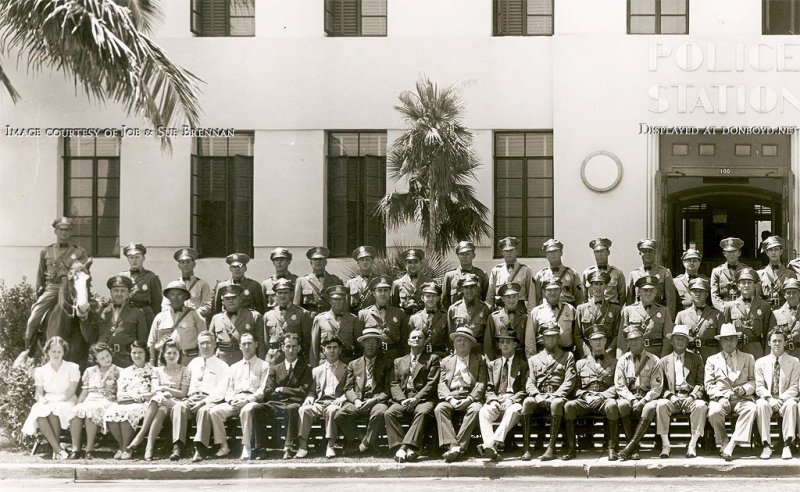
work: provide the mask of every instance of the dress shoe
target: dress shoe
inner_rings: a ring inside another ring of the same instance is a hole
[[[358,447],[359,452],[361,453],[365,453],[369,448],[368,446],[363,443],[360,443]]]
[[[83,456],[83,452],[80,450],[72,450],[68,455],[68,459],[70,460],[74,460],[79,459]]]
[[[495,460],[496,459],[498,455],[496,450],[491,446],[484,448],[484,457],[487,458],[491,460]]]
[[[243,461],[250,461],[251,459],[251,452],[248,450],[243,450],[241,455],[240,456],[240,460]]]
[[[419,456],[417,452],[411,449],[410,449],[406,451],[406,460],[409,462],[415,462],[418,460]]]
[[[327,459],[332,459],[336,457],[336,453],[334,447],[329,445],[327,446],[326,447],[326,453],[325,455]]]
[[[198,462],[203,461],[204,457],[200,450],[196,448],[193,455],[191,459],[192,462]]]
[[[308,452],[306,448],[301,448],[299,449],[298,449],[294,457],[295,458],[303,458],[307,457],[308,453]]]
[[[84,455],[84,459],[89,460],[93,460],[94,458],[94,450],[86,450]]]
[[[608,460],[611,461],[617,461],[619,460],[619,456],[618,451],[612,448],[608,450]]]
[[[477,452],[479,457],[484,457],[485,455],[485,449],[483,445],[484,444],[477,444],[476,449]]]
[[[405,450],[401,448],[399,449],[398,449],[394,456],[394,460],[399,463],[402,463],[406,461],[406,459],[407,455]]]
[[[725,452],[724,451],[721,455],[722,459],[726,461],[727,462],[729,462],[733,460],[733,456],[732,455]]]
[[[183,453],[182,445],[177,443],[173,445],[171,455],[170,453],[169,459],[172,461],[176,461],[180,460]]]
[[[285,448],[284,451],[282,458],[284,460],[288,460],[292,458],[295,454],[295,450],[291,448]]]
[[[530,452],[526,450],[520,458],[521,461],[530,461],[532,458],[532,456]]]
[[[670,457],[671,451],[671,446],[662,446],[662,448],[660,454],[659,453],[660,458],[665,459]]]
[[[719,445],[719,450],[721,456],[727,447],[729,443],[729,439],[727,438],[725,438],[722,443],[722,444]]]
[[[787,445],[784,445],[782,452],[781,458],[784,460],[792,459],[793,455],[791,447]]]
[[[130,460],[132,457],[132,455],[126,451],[123,451],[120,457],[121,460]]]
[[[447,463],[451,463],[457,460],[461,454],[461,450],[460,446],[456,446],[451,448],[446,452],[442,455]]]
[[[230,448],[226,445],[228,444],[222,444],[218,450],[214,455],[215,457],[222,458],[228,456],[230,453]],[[249,458],[249,452],[248,454],[248,460]]]
[[[688,446],[686,454],[686,458],[696,458],[697,456],[696,446]]]
[[[567,452],[560,458],[564,461],[568,461],[576,458],[577,456],[577,450],[574,448],[572,448],[567,450]]]
[[[555,459],[556,457],[555,449],[552,447],[548,446],[543,454],[538,457],[542,461],[550,461]]]
[[[765,445],[759,457],[763,460],[767,460],[771,458],[773,453],[772,449],[769,445]]]
[[[60,449],[57,453],[54,453],[55,459],[60,460],[64,460],[68,459],[69,455],[64,449]]]
[[[114,460],[120,460],[123,452],[122,450],[117,450],[113,457]]]

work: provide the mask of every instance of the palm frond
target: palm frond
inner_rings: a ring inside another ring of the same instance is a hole
[[[17,103],[21,98],[20,94],[16,90],[13,85],[13,84],[3,69],[2,65],[0,65],[0,83],[5,89],[11,98],[13,103]]]

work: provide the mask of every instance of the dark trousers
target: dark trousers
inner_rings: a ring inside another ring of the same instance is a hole
[[[412,410],[407,410],[399,403],[394,403],[384,414],[388,443],[390,449],[394,449],[402,444],[410,446],[418,450],[422,447],[422,442],[424,435],[425,422],[433,416],[434,403],[427,401],[418,403]],[[411,425],[404,437],[400,421],[406,416],[413,416]]]
[[[267,426],[271,423],[274,427],[275,416],[283,417],[284,421],[284,426],[285,448],[293,448],[296,440],[299,427],[299,413],[300,403],[283,401],[269,401],[255,406],[253,410],[254,417],[255,439],[255,449],[265,449],[269,443],[270,437],[267,433]]]
[[[378,403],[367,409],[366,407],[357,408],[353,403],[347,402],[335,413],[334,420],[347,442],[356,438],[356,419],[360,417],[368,416],[368,422],[366,432],[362,440],[363,444],[368,447],[373,447],[376,439],[381,430],[384,425],[384,414],[388,407],[383,403]]]

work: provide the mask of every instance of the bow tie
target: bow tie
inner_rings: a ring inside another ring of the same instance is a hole
[[[742,300],[746,303],[750,303],[752,300],[752,298],[744,298],[743,296]]]
[[[142,272],[141,271],[140,269],[130,269],[130,273],[133,275],[137,275]]]
[[[281,311],[285,311],[287,310],[287,306],[279,306],[279,310]]]
[[[607,264],[605,265],[597,265],[597,269],[599,270],[603,270],[604,271],[608,269],[608,265]]]
[[[506,265],[508,270],[513,270],[515,266],[515,264],[511,263],[513,264],[508,264]]]
[[[114,304],[113,307],[115,309],[120,309],[124,306],[122,305]]]
[[[697,275],[688,275],[688,279],[691,280],[695,279],[696,277],[697,279]]]
[[[436,311],[426,310],[426,313],[429,315],[433,315],[437,312]]]
[[[63,248],[65,248],[69,246],[69,243],[58,243],[58,247]]]
[[[183,276],[182,281],[186,282],[190,282],[191,281],[191,277],[184,277]]]
[[[727,268],[733,270],[737,268],[739,266],[737,265],[726,264]]]
[[[603,354],[598,354],[600,355],[595,355],[594,357],[596,361],[601,362],[604,360],[605,355]]]

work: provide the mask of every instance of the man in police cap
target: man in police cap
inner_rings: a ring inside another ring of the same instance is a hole
[[[646,276],[654,277],[657,281],[656,286],[657,291],[655,300],[657,303],[667,307],[670,313],[676,313],[676,307],[675,288],[671,271],[665,267],[660,265],[656,265],[656,260],[657,242],[652,239],[643,239],[637,242],[637,247],[643,265],[628,274],[627,303],[629,305],[633,304],[638,298],[638,293],[635,285],[639,278]]]
[[[574,333],[576,322],[576,311],[573,306],[560,300],[561,282],[557,279],[551,279],[544,287],[544,298],[542,303],[532,309],[530,313],[524,335],[525,339],[525,352],[527,357],[531,357],[543,348],[544,343],[542,331],[542,327],[554,323],[560,330],[558,341],[559,347],[563,350],[572,350],[574,341]]]
[[[422,285],[422,297],[424,308],[413,315],[409,318],[409,331],[418,330],[422,331],[425,335],[426,345],[424,348],[427,352],[436,354],[440,359],[449,355],[449,334],[447,314],[440,309],[439,302],[442,293],[442,289],[435,282],[431,281]]]
[[[681,274],[674,277],[673,282],[677,295],[676,298],[676,308],[678,311],[690,307],[693,302],[693,297],[690,291],[690,284],[694,279],[699,278],[709,281],[709,278],[699,273],[699,269],[702,259],[702,255],[697,249],[689,248],[682,254],[681,258],[685,271]]]
[[[133,306],[142,309],[148,327],[152,324],[155,314],[161,310],[162,297],[162,284],[157,274],[144,268],[147,250],[143,244],[131,242],[122,249],[128,261],[130,268],[119,275],[128,277],[132,280],[133,286],[131,290],[129,303]]]
[[[640,300],[633,305],[622,307],[621,320],[617,340],[617,358],[621,359],[622,355],[627,349],[626,338],[623,333],[624,329],[631,325],[636,325],[642,333],[644,347],[658,359],[672,350],[666,335],[672,331],[673,317],[668,308],[655,302],[657,281],[653,276],[645,276],[638,279],[635,285],[639,293]]]
[[[298,339],[301,349],[299,356],[304,363],[309,360],[310,355],[312,332],[312,320],[306,310],[292,302],[294,287],[289,279],[279,279],[272,285],[275,296],[275,306],[264,314],[264,322],[265,336],[268,345],[265,360],[271,366],[283,361],[282,341],[285,333],[294,333],[298,335]]]
[[[331,306],[330,310],[319,314],[312,320],[311,343],[309,358],[311,367],[317,367],[325,358],[322,343],[324,339],[334,337],[339,339],[341,346],[340,360],[347,365],[354,358],[357,351],[355,346],[357,318],[355,314],[348,312],[346,299],[348,292],[346,286],[336,286],[328,287],[323,294]]]
[[[224,311],[213,316],[208,328],[216,337],[218,356],[226,364],[231,365],[242,359],[242,352],[239,347],[240,339],[243,333],[251,333],[257,343],[257,356],[263,360],[266,350],[266,346],[264,334],[263,321],[259,313],[243,307],[241,298],[243,287],[237,284],[231,284],[219,289]]]
[[[292,254],[287,248],[281,247],[277,247],[271,251],[270,258],[276,272],[262,282],[263,295],[265,300],[267,309],[273,308],[276,304],[275,293],[273,287],[276,282],[281,279],[285,279],[289,281],[295,286],[298,276],[288,271],[292,260]]]
[[[480,282],[479,295],[479,299],[485,299],[488,288],[488,276],[484,271],[473,265],[475,254],[475,246],[472,242],[466,241],[460,241],[456,246],[456,254],[460,263],[459,267],[445,273],[442,283],[443,293],[442,304],[445,310],[455,302],[464,297],[457,284],[465,274],[472,274],[476,276]]]
[[[518,283],[514,282],[500,287],[498,293],[503,299],[503,307],[490,314],[484,339],[484,352],[490,361],[495,359],[499,353],[498,341],[504,336],[513,336],[517,341],[515,348],[518,355],[524,360],[526,359],[524,347],[527,322],[527,315],[519,312],[515,309],[521,287]]]
[[[97,343],[106,343],[110,348],[114,364],[123,369],[133,364],[130,355],[130,346],[134,341],[138,341],[142,347],[146,346],[149,330],[142,310],[132,305],[130,299],[133,284],[129,277],[118,275],[108,279],[107,283],[110,293],[111,303],[105,307],[96,321],[95,330],[89,330],[94,336],[90,335],[87,340],[90,344]],[[91,317],[86,322],[93,324]]]
[[[609,280],[606,285],[605,296],[606,300],[616,304],[623,305],[626,301],[626,291],[625,276],[623,272],[618,268],[609,264],[608,259],[610,255],[611,240],[607,238],[597,238],[589,241],[589,246],[593,251],[596,264],[586,269],[582,274],[581,281],[584,288],[590,288],[589,279],[594,271],[603,271],[609,274]]]
[[[369,284],[373,276],[373,269],[377,251],[371,246],[360,246],[351,253],[358,266],[359,274],[352,278],[347,280],[344,284],[349,294],[350,302],[350,312],[355,314],[362,309],[366,308],[374,304],[374,299],[369,288]]]
[[[585,339],[590,347],[585,356],[576,362],[576,385],[575,398],[566,402],[564,409],[564,415],[568,448],[562,459],[567,460],[574,459],[577,454],[575,420],[579,417],[587,415],[597,415],[606,418],[608,423],[608,455],[610,461],[616,461],[618,457],[619,423],[620,414],[616,399],[616,390],[614,378],[617,360],[606,352],[607,342],[606,327],[602,325],[592,325],[585,332]]]
[[[672,414],[689,415],[691,431],[691,435],[686,454],[687,459],[697,457],[696,447],[698,439],[703,437],[708,409],[704,396],[704,370],[703,361],[700,355],[686,350],[693,340],[688,326],[676,324],[667,336],[671,339],[673,352],[661,358],[659,362],[663,380],[664,392],[656,404],[657,426],[657,434],[661,437],[662,445],[661,458],[670,457],[671,447],[669,436],[669,429]]]
[[[431,279],[421,273],[422,263],[421,263],[424,258],[424,251],[420,249],[412,248],[405,251],[401,254],[406,268],[406,274],[393,282],[391,288],[391,305],[400,308],[409,316],[417,312],[423,305],[422,300],[421,285],[430,281]]]
[[[617,304],[612,303],[605,298],[605,290],[610,277],[606,271],[595,271],[589,277],[588,300],[577,307],[574,334],[574,341],[577,357],[583,358],[592,351],[588,337],[589,331],[592,331],[592,327],[602,327],[606,344],[605,350],[606,356],[616,360],[617,335],[621,317],[621,307]]]
[[[800,281],[789,277],[783,284],[783,290],[786,301],[779,309],[773,310],[773,315],[776,327],[786,334],[786,339],[785,348],[786,352],[795,357],[800,357],[800,313],[798,307],[800,304]]]
[[[176,261],[181,272],[181,276],[178,280],[184,283],[189,292],[189,297],[185,302],[187,307],[194,309],[199,315],[205,319],[210,319],[212,310],[213,294],[210,285],[205,281],[195,276],[194,271],[198,255],[197,251],[192,248],[182,248],[174,252],[173,256]],[[170,300],[165,296],[162,301],[162,310],[168,309],[170,305]]]
[[[797,274],[782,264],[781,258],[783,251],[783,239],[778,236],[770,236],[762,242],[761,249],[769,257],[769,264],[757,271],[759,278],[759,282],[757,285],[757,294],[770,304],[772,309],[778,309],[785,301],[782,287],[785,280],[789,278],[797,278]]]
[[[182,353],[181,364],[185,366],[198,354],[197,336],[206,329],[206,322],[195,309],[189,306],[187,302],[191,295],[190,291],[182,280],[176,280],[169,283],[163,290],[163,295],[169,302],[168,307],[156,315],[150,329],[147,345],[150,350],[152,364],[156,366],[162,348],[166,342],[171,341],[177,344]]]
[[[490,314],[489,306],[478,298],[479,280],[475,275],[467,274],[459,282],[459,286],[463,294],[463,298],[450,306],[447,316],[449,333],[453,333],[460,327],[468,327],[476,341],[471,348],[475,354],[484,354],[484,338],[487,334],[486,328]]]
[[[559,241],[555,239],[549,239],[543,243],[542,248],[550,265],[538,271],[533,277],[534,303],[539,304],[544,299],[543,286],[548,283],[553,279],[557,279],[562,283],[561,297],[561,301],[568,303],[575,307],[583,302],[583,289],[579,275],[573,269],[562,264],[563,244]]]
[[[736,277],[736,282],[738,295],[735,300],[724,302],[723,319],[725,323],[732,323],[740,335],[740,349],[756,358],[763,356],[767,340],[766,336],[770,329],[774,326],[775,322],[770,305],[765,301],[756,295],[756,283],[760,280],[757,274],[752,268],[746,267],[739,270]]]
[[[692,351],[701,355],[704,361],[719,351],[719,341],[714,337],[718,334],[723,321],[722,313],[707,303],[709,292],[709,283],[706,279],[698,277],[690,282],[690,294],[692,298],[692,304],[677,314],[675,321],[675,325],[684,325],[688,327],[691,340],[689,347]]]
[[[57,241],[43,249],[39,256],[39,264],[36,277],[36,287],[37,301],[33,304],[27,324],[25,336],[25,349],[30,350],[35,345],[35,336],[43,322],[45,316],[57,303],[59,290],[61,283],[67,276],[73,264],[77,262],[86,265],[89,261],[88,254],[85,249],[70,242],[73,226],[72,219],[65,217],[54,220],[52,224]],[[42,340],[43,345],[47,340]]]
[[[343,281],[337,276],[326,271],[327,260],[330,255],[329,249],[324,247],[313,247],[306,251],[306,256],[309,260],[313,272],[298,278],[295,288],[294,299],[294,304],[302,307],[308,311],[312,319],[318,314],[326,311],[330,309],[329,303],[323,298],[322,293],[328,288],[335,285],[344,285]]]
[[[387,277],[380,276],[373,278],[370,288],[375,299],[375,304],[359,311],[354,334],[356,338],[360,337],[365,330],[372,328],[379,330],[383,335],[381,341],[381,348],[384,354],[390,361],[407,353],[408,323],[405,312],[400,308],[389,305],[391,284]]]
[[[243,308],[256,311],[259,315],[265,311],[265,302],[262,287],[258,282],[245,276],[247,269],[247,265],[251,259],[247,254],[241,253],[234,253],[226,256],[226,262],[229,266],[231,274],[230,278],[217,284],[214,296],[214,315],[223,311],[222,292],[226,291],[225,288],[232,285],[237,285],[241,287],[240,298],[240,303]]]
[[[526,313],[536,304],[535,296],[532,286],[533,272],[529,266],[519,262],[517,258],[519,252],[517,248],[519,243],[518,239],[514,237],[507,237],[499,240],[498,244],[504,258],[503,262],[493,267],[489,274],[488,281],[488,288],[485,300],[492,311],[502,303],[502,298],[498,296],[498,290],[500,286],[514,282],[521,286],[518,303],[517,310]]]
[[[720,241],[720,245],[727,262],[712,269],[710,282],[711,294],[711,303],[717,309],[722,311],[724,307],[724,303],[734,299],[739,295],[736,279],[738,272],[745,267],[739,260],[744,242],[740,238],[729,237]]]

